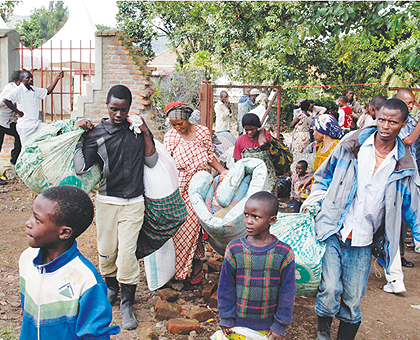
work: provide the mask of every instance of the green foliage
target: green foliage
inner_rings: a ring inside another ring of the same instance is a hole
[[[194,108],[199,109],[200,103],[200,88],[201,82],[205,79],[202,71],[195,69],[177,69],[171,74],[170,83],[164,87],[161,80],[157,85],[157,87],[152,97],[155,105],[163,110],[171,101],[177,101],[184,102]]]
[[[8,22],[10,18],[13,14],[13,12],[15,8],[21,1],[22,0],[16,0],[12,1],[2,1],[0,4],[0,15],[4,22]]]
[[[95,25],[97,30],[107,30],[111,28],[110,26],[99,24],[97,24]]]
[[[134,2],[128,1],[117,1],[117,6],[119,11],[116,17],[117,21],[117,27],[124,30],[135,43],[142,48],[142,55],[152,58],[155,56],[152,48],[152,41],[157,35],[157,33],[152,31],[149,27],[148,21],[151,17],[151,13],[147,2],[139,1]]]
[[[19,337],[15,336],[16,332],[13,328],[11,323],[8,328],[0,328],[0,339],[3,340],[17,340],[18,338]]]
[[[29,19],[24,19],[17,24],[16,29],[19,33],[23,42],[24,46],[28,48],[31,47],[31,40],[35,49],[40,46],[60,30],[67,20],[67,16],[68,12],[67,8],[62,1],[50,1],[48,8],[42,7],[32,11]]]

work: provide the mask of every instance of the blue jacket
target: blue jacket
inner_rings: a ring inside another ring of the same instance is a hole
[[[357,170],[357,157],[360,147],[370,135],[376,132],[376,126],[371,126],[351,133],[342,140],[314,174],[315,180],[312,186],[312,192],[314,196],[321,191],[328,191],[323,199],[317,202],[321,205],[321,209],[315,218],[315,227],[318,240],[323,241],[340,230],[356,193],[358,175]],[[420,193],[420,180],[411,155],[400,139],[398,137],[397,162],[394,170],[386,184],[385,195],[385,215],[382,223],[385,223],[386,248],[386,269],[388,274],[390,265],[395,256],[399,246],[401,223],[401,219],[405,220],[409,225],[416,240],[420,241],[419,221]]]
[[[23,311],[23,318],[20,339],[61,339],[65,340],[76,339],[110,339],[110,335],[119,333],[119,326],[108,326],[112,320],[112,309],[106,295],[106,287],[105,283],[93,265],[78,251],[76,241],[72,248],[48,264],[41,265],[41,253],[40,249],[29,248],[23,252],[19,260],[21,303]]]

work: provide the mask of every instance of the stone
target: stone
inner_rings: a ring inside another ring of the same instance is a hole
[[[176,318],[168,320],[168,328],[167,328],[171,333],[176,334],[189,335],[194,330],[197,334],[200,330],[200,325],[198,321],[196,320],[192,320]]]
[[[160,320],[167,320],[171,319],[176,318],[178,317],[181,311],[182,307],[176,304],[168,302],[168,301],[161,300],[156,303],[155,308],[155,317]]]
[[[210,309],[202,307],[200,308],[193,309],[189,311],[184,312],[186,313],[184,314],[190,319],[194,319],[200,322],[203,322],[214,317],[214,313]]]
[[[211,297],[211,296],[217,288],[217,284],[216,282],[213,282],[206,284],[203,290],[202,291],[202,296],[206,298],[209,301]]]
[[[216,308],[216,310],[218,306],[217,293],[217,289],[212,295],[210,299],[210,300],[209,304],[210,308]]]
[[[207,264],[210,272],[220,272],[222,267],[222,262],[215,260],[211,260],[207,261]]]
[[[166,289],[162,289],[157,292],[158,296],[163,300],[170,302],[173,302],[177,300],[179,296],[179,293],[169,288],[164,288]]]
[[[142,340],[158,340],[159,338],[156,332],[152,329],[150,325],[145,325],[147,326],[142,327],[139,333],[139,339]]]
[[[172,284],[172,289],[177,291],[181,291],[183,289],[184,285],[182,282],[177,282]]]

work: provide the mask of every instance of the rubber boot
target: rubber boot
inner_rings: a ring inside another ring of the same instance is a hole
[[[361,322],[355,323],[349,323],[342,321],[340,321],[337,337],[337,340],[353,340],[355,337],[357,333],[360,326]]]
[[[136,285],[121,284],[121,299],[120,310],[122,318],[122,325],[124,329],[131,330],[137,328],[137,321],[133,313],[133,309],[134,301],[135,297]]]
[[[317,336],[317,340],[329,340],[331,335],[331,326],[333,318],[331,317],[322,317],[318,316]]]
[[[105,281],[107,286],[107,297],[111,305],[114,305],[118,297],[119,289],[119,284],[116,278],[117,277],[105,277]]]

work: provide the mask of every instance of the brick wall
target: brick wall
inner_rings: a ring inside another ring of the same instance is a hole
[[[88,84],[87,91],[87,95],[79,98],[78,105],[78,111],[71,114],[73,118],[79,118],[84,117],[92,119],[93,123],[98,123],[101,118],[108,117],[108,113],[106,107],[106,96],[108,91],[113,85],[120,84],[124,85],[130,88],[133,96],[133,100],[130,113],[142,115],[156,139],[163,140],[164,131],[156,123],[155,112],[151,104],[150,98],[154,91],[153,84],[150,77],[153,69],[147,66],[148,58],[140,56],[140,48],[133,46],[132,42],[126,34],[120,31],[110,30],[103,30],[95,33],[96,37],[95,44],[95,75],[96,83]],[[10,157],[10,151],[13,146],[13,139],[6,135],[0,158],[6,158]]]

